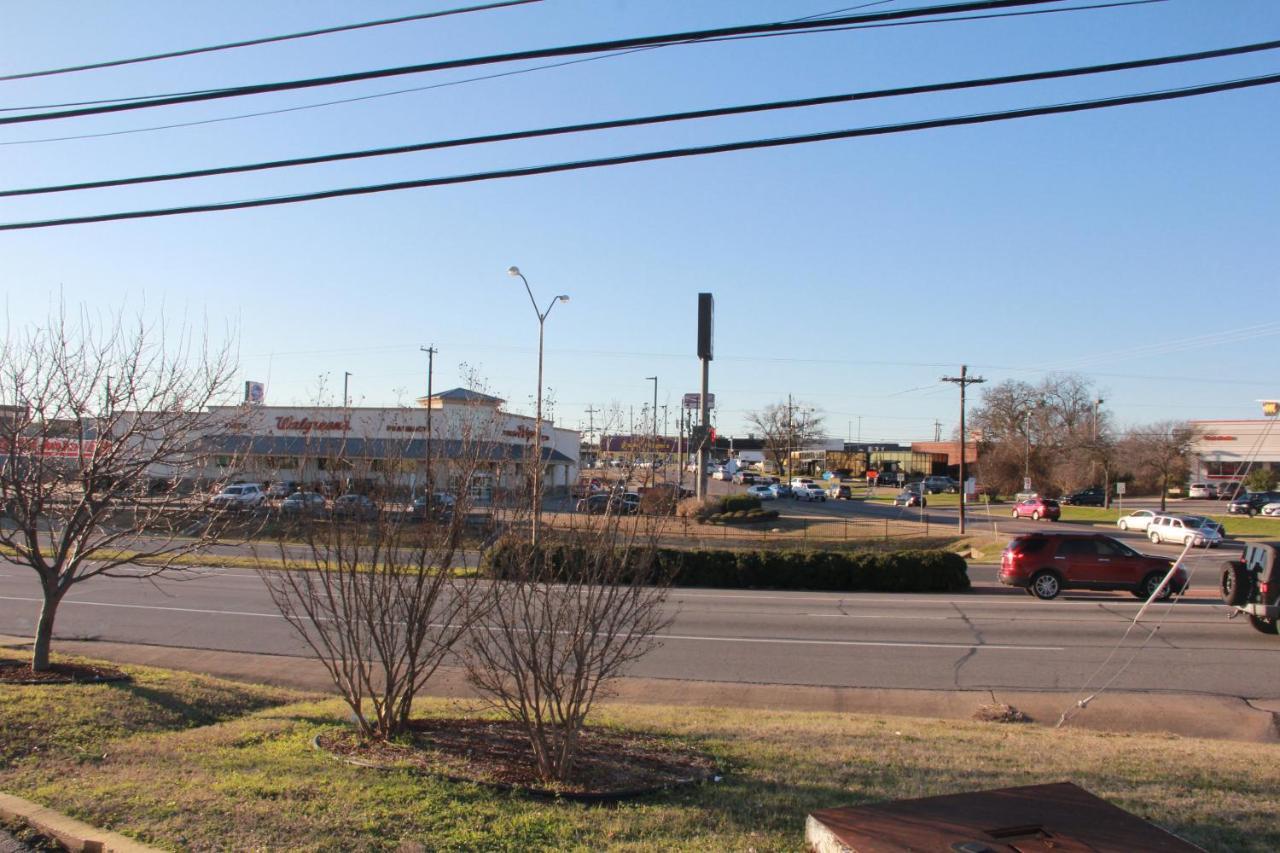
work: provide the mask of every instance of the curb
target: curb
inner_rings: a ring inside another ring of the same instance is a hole
[[[0,793],[0,818],[24,822],[37,832],[56,840],[73,853],[159,853],[159,848],[151,847],[116,833],[100,829],[24,799],[12,795]]]

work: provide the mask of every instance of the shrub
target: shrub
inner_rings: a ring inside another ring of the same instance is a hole
[[[727,512],[732,512],[756,509],[761,508],[761,502],[759,498],[749,495],[739,494],[725,496],[722,500],[722,511]]]
[[[641,496],[639,504],[639,512],[645,515],[672,515],[676,513],[678,501],[677,494],[674,486],[667,484],[659,484],[646,490]]]
[[[672,586],[741,589],[750,588],[847,592],[862,591],[885,592],[954,592],[967,590],[970,586],[965,559],[956,554],[938,550],[910,550],[890,552],[753,551],[658,549],[655,555],[661,577],[670,577]],[[527,557],[527,551],[508,550],[501,544],[486,557],[485,571],[496,580],[508,577],[514,568],[508,562],[518,553]],[[576,562],[565,557],[565,545],[542,546],[540,553],[559,572]]]
[[[677,504],[676,513],[679,517],[694,520],[700,523],[707,521],[713,516],[721,511],[721,501],[718,499],[690,497],[682,500]]]

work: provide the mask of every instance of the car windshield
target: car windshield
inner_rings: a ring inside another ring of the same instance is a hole
[[[230,495],[237,495],[242,493],[242,489],[239,487],[231,487],[226,489],[224,493]]]

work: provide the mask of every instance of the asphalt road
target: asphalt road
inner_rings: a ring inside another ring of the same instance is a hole
[[[1268,699],[1280,698],[1280,640],[1254,632],[1242,619],[1227,621],[1227,610],[1207,596],[1153,609],[1118,651],[1117,646],[1141,603],[1125,593],[1070,593],[1053,602],[1036,601],[1022,592],[985,586],[971,593],[951,595],[848,594],[699,590],[674,590],[670,601],[675,620],[659,649],[631,670],[631,675],[724,682],[930,689],[972,688],[1075,689],[1111,679],[1116,690],[1189,692]],[[260,579],[251,571],[207,569],[186,580],[95,579],[71,591],[59,611],[57,637],[302,656],[310,653],[277,613]],[[31,570],[0,562],[0,633],[30,636],[38,611],[38,589]],[[994,566],[974,566],[971,574],[981,585],[994,577]],[[1217,554],[1192,579],[1203,588]]]

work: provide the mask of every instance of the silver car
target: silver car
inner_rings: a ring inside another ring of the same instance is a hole
[[[1194,516],[1157,515],[1148,526],[1147,535],[1152,543],[1171,543],[1204,547],[1212,547],[1222,544],[1224,537],[1220,526],[1206,518]]]
[[[1146,531],[1157,514],[1157,513],[1151,510],[1138,510],[1120,518],[1117,522],[1117,527],[1123,531],[1131,530],[1138,531]]]

